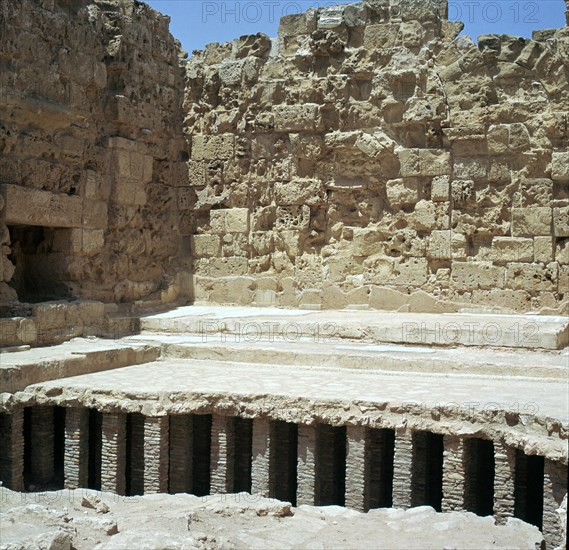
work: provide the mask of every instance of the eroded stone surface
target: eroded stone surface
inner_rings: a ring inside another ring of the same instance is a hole
[[[535,35],[533,40],[501,35],[481,36],[478,46],[465,36],[453,41],[461,26],[445,20],[446,3],[396,3],[384,1],[321,9],[283,18],[272,49],[260,47],[268,38],[257,34],[255,54],[244,57],[239,45],[213,44],[190,59],[187,71],[187,133],[192,136],[189,166],[195,213],[192,225],[196,300],[224,303],[334,308],[356,305],[382,309],[455,310],[465,303],[522,311],[557,306],[566,300],[566,260],[545,243],[551,237],[564,250],[567,221],[567,28]]]
[[[11,0],[3,3],[1,24],[3,69],[0,79],[0,192],[2,196],[0,302],[19,299],[23,302],[79,296],[109,302],[131,301],[158,294],[174,284],[184,264],[177,260],[180,238],[177,230],[184,206],[179,198],[186,183],[184,164],[186,147],[182,132],[183,71],[179,63],[182,55],[179,43],[168,33],[168,19],[140,2],[82,0],[78,2]]]
[[[373,510],[365,514],[337,507],[319,507],[303,506],[291,509],[289,504],[245,494],[198,498],[191,495],[155,495],[127,498],[105,493],[96,493],[111,510],[103,516],[81,507],[81,495],[94,495],[94,491],[84,490],[38,493],[22,501],[22,496],[3,488],[1,533],[3,543],[8,550],[34,548],[55,539],[67,541],[67,549],[72,542],[74,548],[105,550],[125,548],[153,549],[158,547],[199,549],[238,548],[342,548],[346,546],[364,546],[375,540],[390,548],[439,548],[443,547],[480,548],[525,548],[531,550],[543,540],[537,528],[514,519],[504,526],[495,526],[492,518],[480,518],[471,513],[438,514],[430,507],[421,507],[406,511],[395,509]]]

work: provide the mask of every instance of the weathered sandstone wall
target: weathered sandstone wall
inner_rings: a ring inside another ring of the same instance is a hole
[[[12,300],[37,301],[71,296],[113,302],[136,300],[176,286],[185,270],[177,224],[184,205],[178,202],[178,188],[187,184],[186,169],[187,149],[182,130],[183,74],[180,45],[168,32],[169,19],[134,0],[3,0],[0,9],[0,178],[1,236],[0,303]]]
[[[191,143],[188,198],[194,212],[192,219],[181,218],[180,231],[192,236],[196,301],[317,308],[367,307],[437,311],[494,306],[520,311],[557,308],[569,298],[569,27],[535,32],[532,40],[502,35],[481,36],[477,47],[467,36],[456,39],[462,24],[446,20],[446,2],[370,0],[364,3],[320,9],[283,18],[276,41],[259,34],[224,44],[213,44],[190,58],[187,73],[185,128]]]

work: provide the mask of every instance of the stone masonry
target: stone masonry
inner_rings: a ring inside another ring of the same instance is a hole
[[[0,357],[0,480],[17,492],[86,487],[129,497],[155,493],[246,493],[314,506],[340,505],[367,513],[371,508],[429,506],[441,511],[469,511],[504,524],[513,516],[541,528],[548,549],[563,544],[566,533],[567,472],[567,352],[569,300],[569,6],[566,26],[534,32],[531,39],[503,35],[459,36],[463,23],[449,21],[447,0],[373,0],[315,9],[282,18],[277,37],[249,35],[187,55],[168,29],[169,19],[136,0],[2,0],[0,20],[0,346],[12,347]],[[66,340],[94,334],[120,336],[113,342]],[[186,306],[163,312],[165,304]]]
[[[0,301],[68,298],[73,296],[110,302],[133,301],[175,287],[185,267],[179,259],[182,246],[177,227],[185,205],[180,190],[188,186],[185,174],[186,147],[182,132],[183,71],[179,62],[184,55],[178,42],[168,33],[168,19],[138,1],[5,0],[0,9],[0,154],[1,261],[0,278]]]
[[[463,24],[448,21],[446,2],[436,0],[374,1],[319,9],[283,17],[276,40],[260,34],[223,44],[213,44],[190,57],[187,72],[185,131],[190,140],[189,180],[193,219],[180,229],[191,236],[195,293],[197,301],[311,308],[365,307],[419,311],[452,311],[467,304],[521,311],[554,308],[566,302],[569,285],[569,137],[568,130],[569,88],[568,27],[535,32],[532,40],[504,35],[482,35],[477,46],[469,37],[458,36]]]

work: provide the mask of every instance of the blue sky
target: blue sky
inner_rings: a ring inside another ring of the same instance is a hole
[[[161,13],[171,16],[170,31],[181,41],[184,48],[189,54],[196,49],[202,49],[207,43],[229,41],[242,35],[263,32],[271,37],[276,36],[279,17],[284,14],[302,12],[309,8],[350,2],[347,0],[144,0]],[[476,39],[477,35],[495,33],[531,37],[532,30],[561,27],[565,24],[565,0],[449,0],[449,19],[465,22],[464,33]]]

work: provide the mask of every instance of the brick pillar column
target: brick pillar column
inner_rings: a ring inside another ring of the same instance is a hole
[[[543,521],[542,530],[548,549],[560,546],[565,542],[566,533],[563,533],[559,515],[556,511],[560,506],[564,497],[567,493],[568,475],[568,467],[558,462],[554,462],[548,459],[544,459],[544,478],[543,511]]]
[[[211,439],[210,469],[211,473],[210,493],[215,494],[233,492],[234,482],[234,461],[233,457],[234,443],[234,422],[232,417],[216,414],[212,414]]]
[[[264,497],[269,497],[270,471],[270,422],[269,418],[257,418],[253,420],[252,443],[251,483],[251,493],[260,495]]]
[[[315,426],[301,425],[298,425],[298,441],[297,445],[298,449],[297,476],[297,506],[304,504],[311,505],[315,505],[315,488],[316,466],[315,456],[316,452],[316,430]]]
[[[85,408],[78,408],[75,407],[66,409],[65,420],[65,439],[64,462],[64,468],[65,488],[74,489],[80,487],[87,487],[88,483],[89,428],[89,411]]]
[[[443,512],[458,511],[464,510],[465,478],[465,472],[463,459],[464,447],[463,439],[457,436],[451,435],[444,435],[443,442],[444,446],[443,457],[443,495],[441,507]]]
[[[169,438],[169,447],[170,451],[169,462],[169,493],[188,493],[192,491],[193,465],[193,424],[191,415],[170,415]]]
[[[412,431],[408,430],[404,432],[396,432],[394,458],[393,487],[393,507],[398,508],[408,508],[411,506],[412,484],[412,458],[413,452]]]
[[[505,524],[507,519],[514,516],[515,454],[515,449],[499,442],[494,442],[494,449],[495,472],[494,479],[494,516],[498,524]]]
[[[3,483],[3,485],[14,491],[24,491],[24,446],[23,423],[23,408],[17,407],[9,413],[0,413],[0,478]]]
[[[101,485],[101,491],[115,492],[120,495],[124,495],[126,486],[125,472],[126,466],[126,414],[122,413],[102,413],[102,420]]]
[[[369,475],[368,468],[369,463],[368,459],[367,428],[360,426],[347,426],[346,433],[347,440],[345,498],[345,506],[361,511],[366,511],[369,506],[367,495],[368,493]]]
[[[41,485],[49,483],[53,478],[55,473],[54,468],[54,408],[50,406],[33,406],[30,411],[31,447],[31,472],[33,481]]]
[[[168,491],[169,449],[169,424],[167,416],[155,417],[150,417],[146,416],[144,419],[144,494],[153,493],[165,493]]]

